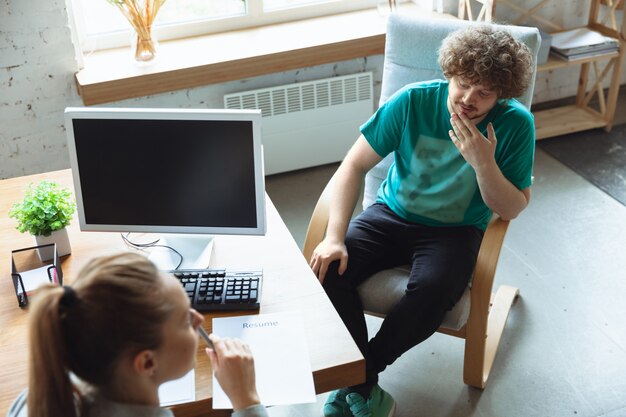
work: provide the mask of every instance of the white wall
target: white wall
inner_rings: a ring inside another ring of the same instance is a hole
[[[551,71],[540,72],[537,76],[533,99],[533,103],[539,103],[567,97],[576,96],[580,66],[573,66],[567,68]],[[536,13],[538,17],[543,18],[563,28],[573,28],[587,25],[591,0],[550,0]],[[496,0],[495,22],[512,23],[525,26],[534,26],[546,32],[553,32],[555,29],[533,18],[524,17],[521,13],[505,3],[520,5],[519,6],[528,9],[540,2],[526,2],[518,0]],[[444,0],[445,11],[457,15],[458,0]],[[626,84],[626,71],[622,72],[621,84]],[[609,86],[609,76],[604,81],[605,88]],[[475,3],[475,16],[478,11],[478,3]]]
[[[537,103],[576,95],[580,66],[574,66],[554,71],[540,72],[537,77],[533,102]],[[536,15],[564,28],[572,28],[587,25],[591,0],[551,0]],[[530,18],[523,18],[522,14],[500,1],[496,7],[496,19],[500,21],[512,22],[521,25],[535,26],[546,32],[553,32],[554,28],[540,21]],[[509,0],[508,2],[524,6],[524,2],[516,0]],[[622,75],[622,83],[626,83],[626,70]],[[609,77],[607,77],[604,84],[607,88],[609,84]],[[531,6],[527,4],[527,9]]]
[[[0,179],[70,167],[62,112],[66,106],[81,106],[82,102],[76,91],[73,75],[78,69],[67,21],[67,14],[64,0],[1,0],[0,5]],[[382,65],[381,55],[252,78],[110,103],[103,106],[150,107],[190,107],[223,108],[223,94],[252,89],[350,74],[357,72],[370,71],[375,72],[375,94],[379,96]]]
[[[64,0],[2,0],[0,4],[0,179],[69,167],[62,110],[67,106],[83,105],[75,90],[74,75],[78,68],[67,20],[67,14]],[[223,94],[295,82],[312,80],[363,71],[374,72],[376,101],[379,94],[382,66],[381,55],[235,81],[111,103],[106,106],[153,107],[194,107],[223,108]],[[578,68],[571,68],[539,75],[535,91],[535,103],[575,95],[578,77]],[[554,1],[544,12],[546,16],[567,27],[583,24],[587,18],[587,1],[571,0]],[[496,18],[509,20],[516,15],[504,6],[497,6]],[[445,10],[456,13],[456,1],[449,0]]]
[[[62,114],[64,106],[80,104],[73,82],[73,75],[78,69],[68,26],[64,0],[5,0],[0,3],[0,178],[10,177],[68,167]]]

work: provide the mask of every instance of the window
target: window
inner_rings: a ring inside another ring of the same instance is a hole
[[[156,39],[161,41],[165,40],[270,24],[367,8],[372,7],[376,4],[376,0],[166,0],[157,15],[153,30]],[[126,46],[130,44],[130,26],[118,8],[105,0],[68,0],[73,11],[74,23],[82,51],[88,53],[95,50]]]

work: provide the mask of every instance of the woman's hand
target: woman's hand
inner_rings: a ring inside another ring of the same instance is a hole
[[[222,339],[212,333],[209,337],[213,343],[215,349],[206,348],[205,350],[211,362],[213,371],[222,389],[231,401],[234,411],[241,410],[260,403],[256,387],[255,378],[254,361],[251,350],[248,345],[240,340],[227,338]]]

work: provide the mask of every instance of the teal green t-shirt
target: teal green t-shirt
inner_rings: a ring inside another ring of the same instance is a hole
[[[378,200],[386,204],[398,215],[405,220],[430,226],[450,226],[473,225],[485,230],[492,213],[482,199],[473,168],[467,163],[450,138],[448,132],[451,128],[449,111],[447,107],[448,81],[435,80],[408,85],[394,94],[361,128],[361,132],[372,147],[382,158],[394,151],[394,161],[378,192]],[[496,162],[505,177],[521,191],[531,185],[535,143],[534,119],[531,113],[517,100],[512,99],[504,103],[498,102],[477,126],[483,135],[487,136],[487,126],[490,121],[493,125],[497,140],[495,155]]]

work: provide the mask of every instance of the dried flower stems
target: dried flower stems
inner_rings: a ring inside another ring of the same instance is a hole
[[[156,52],[154,44],[151,37],[151,29],[160,7],[164,4],[165,0],[106,0],[111,4],[117,7],[122,13],[134,29],[137,35],[137,48],[135,54],[136,60],[148,60],[152,58]]]

